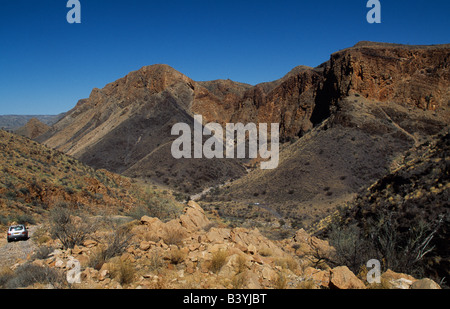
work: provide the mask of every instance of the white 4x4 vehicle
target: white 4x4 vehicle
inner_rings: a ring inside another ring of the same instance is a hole
[[[7,241],[10,242],[14,240],[24,239],[27,240],[28,238],[28,229],[24,226],[26,225],[14,225],[9,227],[7,235]]]

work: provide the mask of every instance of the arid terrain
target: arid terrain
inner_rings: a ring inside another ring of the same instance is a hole
[[[0,224],[3,230],[12,223],[26,223],[32,232],[30,240],[13,243],[0,242],[0,287],[69,288],[322,288],[332,289],[375,288],[447,288],[450,257],[447,246],[450,217],[449,145],[450,111],[450,45],[415,46],[367,42],[361,42],[352,47],[333,53],[328,61],[315,68],[297,66],[278,80],[252,85],[227,80],[195,81],[167,65],[159,64],[143,67],[99,89],[93,89],[89,97],[81,100],[55,123],[45,124],[35,118],[13,132],[0,131]],[[192,126],[194,114],[201,114],[205,123],[280,123],[280,160],[277,169],[260,170],[261,159],[175,159],[171,154],[172,126],[180,121]],[[366,262],[371,259],[382,261],[382,280],[376,284],[368,282]],[[81,283],[68,283],[66,277],[73,259],[80,263]]]

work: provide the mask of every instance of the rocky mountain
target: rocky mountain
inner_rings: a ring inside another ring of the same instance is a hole
[[[81,263],[81,287],[93,288],[328,288],[332,289],[379,288],[439,288],[438,282],[448,274],[448,131],[450,119],[450,96],[449,45],[421,46],[361,42],[352,47],[332,54],[329,60],[316,68],[299,66],[278,80],[253,86],[228,80],[195,81],[166,65],[147,66],[92,92],[42,135],[29,128],[25,133],[51,147],[43,146],[32,140],[1,131],[0,154],[3,158],[0,186],[1,224],[19,221],[32,223],[53,209],[62,212],[70,208],[68,219],[74,232],[84,231],[82,240],[69,246],[62,241],[55,226],[65,223],[52,216],[45,223],[53,230],[39,229],[33,241],[44,238],[45,247],[0,273],[0,287],[22,287],[41,283],[67,287],[67,280],[57,280],[59,274],[69,272],[68,261],[75,259]],[[282,143],[278,168],[271,170],[258,169],[259,160],[205,159],[174,159],[171,154],[171,127],[178,122],[193,125],[193,114],[202,114],[204,122],[233,123],[279,123]],[[366,261],[376,257],[382,264],[381,284],[368,284]],[[21,286],[19,278],[40,278],[39,273],[46,274],[40,282],[27,280]],[[188,194],[199,200],[179,204]],[[99,229],[85,231],[86,224]],[[314,234],[305,231],[312,226]]]
[[[368,186],[396,167],[404,152],[438,133],[450,123],[449,96],[450,83],[449,74],[449,45],[439,46],[410,46],[363,42],[353,47],[333,54],[328,62],[315,69],[302,68],[301,72],[288,78],[266,96],[254,96],[233,117],[256,121],[280,121],[282,133],[289,142],[283,145],[278,168],[274,170],[255,170],[218,190],[210,191],[203,199],[204,207],[218,210],[225,216],[242,218],[246,221],[255,219],[291,221],[295,226],[307,225],[345,201],[351,200],[360,189]]]
[[[392,169],[403,152],[422,142],[448,125],[450,120],[449,92],[450,86],[449,53],[450,45],[422,46],[361,42],[354,46],[332,54],[329,60],[316,68],[298,66],[279,80],[253,86],[228,80],[196,82],[167,65],[146,66],[100,89],[94,89],[88,99],[80,100],[74,108],[46,134],[38,138],[47,145],[74,156],[89,165],[164,185],[188,195],[234,180],[220,190],[211,190],[205,201],[216,200],[217,204],[203,205],[209,209],[219,209],[223,215],[248,219],[256,217],[288,220],[295,225],[308,224],[344,201],[350,200],[359,189],[367,186]],[[247,174],[246,168],[256,166],[258,161],[241,161],[226,159],[174,159],[169,150],[175,137],[170,135],[171,127],[178,122],[193,124],[193,114],[202,114],[204,122],[233,123],[279,123],[282,143],[280,163],[277,169],[263,171],[256,169]]]
[[[406,152],[396,169],[382,177],[366,189],[361,191],[355,199],[316,226],[316,235],[321,235],[333,239],[338,233],[343,235],[350,230],[355,237],[353,250],[360,256],[353,261],[364,260],[369,256],[373,258],[384,258],[386,267],[414,275],[431,277],[439,281],[446,277],[450,269],[450,254],[448,245],[450,221],[450,130],[446,129],[429,141],[419,145]],[[338,240],[331,243],[339,244]],[[340,256],[346,256],[340,252]]]
[[[449,91],[449,51],[450,45],[424,46],[411,46],[366,42],[361,42],[352,47],[332,54],[330,60],[315,68],[299,67],[291,72],[273,89],[258,85],[248,91],[237,105],[232,120],[236,121],[271,122],[280,123],[280,136],[285,139],[301,135],[315,125],[320,123],[331,115],[336,103],[341,99],[353,94],[358,94],[368,99],[380,102],[396,103],[425,110],[438,110],[442,116],[448,117],[450,96]]]
[[[210,113],[202,113],[205,119],[214,118],[226,114],[228,100],[233,101],[236,92],[240,91],[242,85],[231,82],[219,82],[224,88],[214,86],[212,82],[206,83],[217,95],[213,94],[203,86],[166,65],[153,65],[141,69],[101,89],[94,89],[88,99],[82,100],[40,140],[45,140],[45,144],[74,156],[87,164],[99,168],[103,168],[129,176],[147,178],[161,184],[168,185],[184,193],[197,192],[206,187],[234,178],[242,176],[245,170],[239,163],[231,160],[204,160],[174,159],[171,154],[171,144],[176,137],[171,135],[171,128],[176,123],[181,122],[193,125],[193,113],[202,111],[209,107]]]

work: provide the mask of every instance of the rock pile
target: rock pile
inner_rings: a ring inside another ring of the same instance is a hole
[[[158,219],[145,216],[129,224],[131,240],[122,253],[97,265],[94,263],[96,255],[105,245],[101,240],[88,240],[72,249],[55,249],[48,258],[35,260],[31,263],[60,269],[68,273],[72,270],[70,260],[80,262],[81,281],[80,288],[167,288],[171,289],[184,288],[247,288],[252,289],[275,288],[297,288],[364,289],[370,287],[364,279],[355,275],[345,266],[331,268],[327,263],[332,257],[334,250],[327,242],[311,236],[302,229],[298,231],[294,237],[280,241],[272,241],[262,235],[257,229],[215,227],[203,210],[197,203],[190,201],[179,218],[164,223]],[[410,276],[389,271],[382,275],[383,288],[440,288],[437,284],[428,279],[418,280]]]

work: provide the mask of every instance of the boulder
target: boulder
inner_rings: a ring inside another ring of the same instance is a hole
[[[208,232],[206,236],[209,242],[214,243],[222,243],[226,240],[230,238],[230,231],[229,229],[221,228],[211,228]]]
[[[411,285],[411,289],[441,289],[441,288],[437,283],[430,279],[426,278],[424,279],[422,279],[415,282]]]
[[[312,280],[317,284],[324,287],[328,287],[329,286],[330,278],[330,272],[325,270],[316,269],[312,267],[307,267],[309,268],[306,268],[303,274],[305,280]]]
[[[409,289],[410,287],[417,279],[409,275],[395,272],[389,269],[386,272],[381,275],[381,281],[387,283],[389,288],[396,289]]]
[[[365,289],[366,287],[362,281],[354,275],[354,273],[347,268],[349,267],[344,266],[340,266],[330,270],[330,282],[329,287],[336,289]]]
[[[83,242],[83,246],[87,248],[91,248],[97,246],[98,244],[98,242],[94,240],[87,240]]]
[[[155,224],[159,225],[163,223],[157,218],[146,216],[142,216],[140,220],[142,225],[147,225],[151,226]]]
[[[187,206],[184,210],[184,214],[180,216],[180,220],[181,226],[185,228],[189,231],[196,231],[204,228],[211,223],[210,222],[205,213],[203,209],[195,202],[191,200],[188,202]]]
[[[264,265],[262,268],[261,274],[263,279],[273,282],[275,282],[279,277],[278,273],[271,267],[267,265]]]
[[[149,241],[142,241],[140,244],[139,249],[143,251],[147,251],[149,248],[150,250],[151,244]]]
[[[410,288],[413,283],[412,281],[404,278],[402,278],[398,279],[389,281],[389,283],[392,289],[410,289]]]

